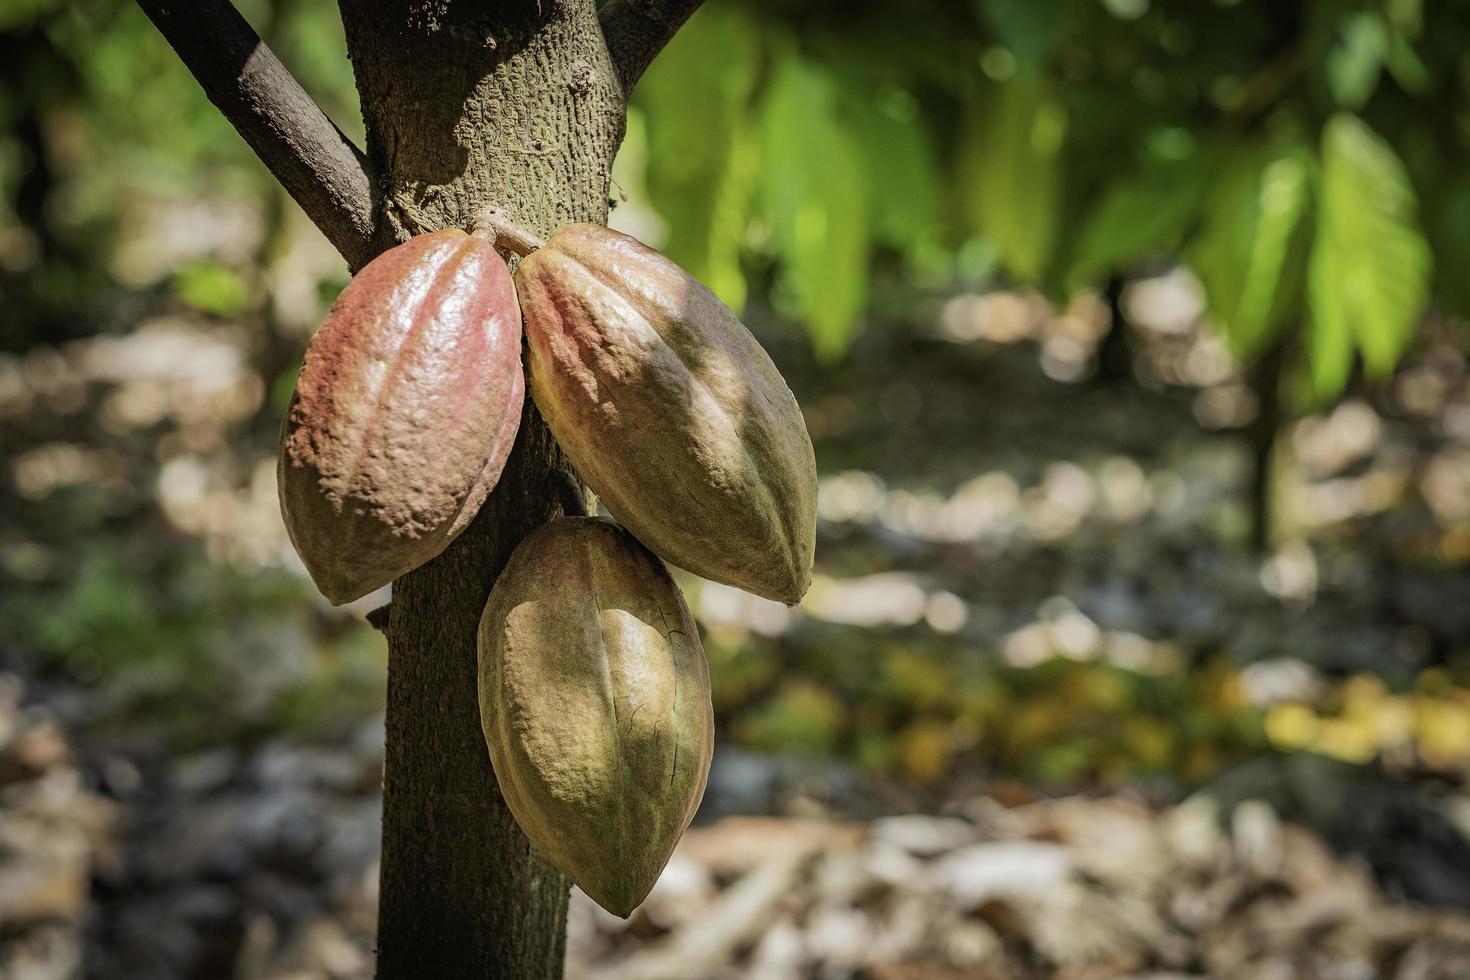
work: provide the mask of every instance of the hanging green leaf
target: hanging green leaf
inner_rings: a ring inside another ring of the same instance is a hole
[[[985,94],[970,100],[957,154],[956,188],[965,231],[977,232],[995,244],[1005,268],[1019,279],[1034,283],[1042,282],[1053,259],[1061,209],[1063,172],[1061,159],[1068,123],[1066,111],[1045,87],[1019,81],[987,90]]]
[[[1244,148],[1231,155],[1222,165],[1222,173],[1210,175],[1215,184],[1199,233],[1186,251],[1186,259],[1202,282],[1212,318],[1222,327],[1233,350],[1247,358],[1259,352],[1280,332],[1300,303],[1303,246],[1306,233],[1304,218],[1310,199],[1310,152],[1302,145],[1292,144],[1277,148]]]
[[[1432,256],[1417,221],[1415,194],[1404,167],[1392,148],[1356,116],[1341,114],[1329,120],[1322,134],[1321,184],[1316,237],[1311,254],[1308,284],[1311,319],[1311,354],[1313,386],[1320,397],[1329,398],[1341,391],[1351,369],[1353,350],[1360,352],[1368,375],[1381,378],[1391,371],[1412,339],[1427,300]]]
[[[1017,70],[1022,77],[1033,77],[1044,68],[1047,60],[1070,26],[1076,23],[1077,16],[1076,3],[1071,0],[1051,0],[1041,3],[1030,0],[984,0],[977,4],[984,19],[994,31],[999,41],[1014,58]]]
[[[760,177],[767,218],[782,267],[777,300],[782,311],[804,322],[817,355],[830,361],[846,350],[867,300],[871,237],[866,179],[860,146],[838,121],[836,83],[823,69],[788,53],[776,66],[763,107]]]
[[[1198,217],[1214,176],[1202,151],[1180,161],[1157,162],[1142,171],[1123,178],[1104,194],[1083,220],[1076,237],[1066,280],[1071,289],[1125,270],[1128,265],[1146,257],[1174,249]]]
[[[874,236],[885,244],[911,252],[934,233],[939,211],[940,175],[930,137],[912,94],[889,87],[873,98],[862,92],[848,103],[846,116],[852,120],[853,134],[861,144],[866,172],[864,177],[870,189]]]
[[[1423,95],[1431,90],[1432,82],[1428,67],[1403,32],[1398,29],[1391,32],[1384,60],[1385,66],[1392,77],[1405,91],[1415,95]]]
[[[760,61],[759,30],[744,10],[730,5],[708,5],[694,15],[656,60],[635,91],[635,104],[644,114],[648,139],[647,187],[652,204],[669,226],[662,249],[737,310],[744,306],[747,285],[740,261],[740,248],[749,220],[755,156],[751,102]]]
[[[1422,29],[1424,0],[1385,0],[1386,15],[1394,27],[1400,31],[1417,36]]]
[[[1376,87],[1389,49],[1389,28],[1380,15],[1372,12],[1357,12],[1348,15],[1338,24],[1336,36],[1325,57],[1324,69],[1329,89],[1336,104],[1342,108],[1356,110],[1366,103]]]

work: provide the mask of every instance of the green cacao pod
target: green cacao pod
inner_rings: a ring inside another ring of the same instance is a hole
[[[508,268],[491,243],[452,229],[414,237],[375,258],[347,285],[309,345],[282,430],[278,462],[278,486],[283,515],[293,544],[321,592],[336,605],[359,598],[435,557],[468,525],[497,481],[514,442],[524,398],[519,311]]]
[[[528,373],[533,399],[566,454],[614,516],[660,557],[707,578],[789,604],[798,602],[810,584],[815,538],[817,484],[813,449],[796,401],[768,355],[728,307],[676,264],[630,237],[596,225],[563,226],[517,267],[516,281],[528,338]]]
[[[479,700],[483,730],[500,790],[521,828],[541,852],[604,908],[624,918],[643,902],[703,797],[713,749],[713,720],[707,665],[694,624],[679,591],[658,559],[621,527],[598,518],[567,518],[541,526],[518,546],[490,595],[479,626]]]

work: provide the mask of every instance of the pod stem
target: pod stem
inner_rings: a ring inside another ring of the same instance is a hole
[[[589,507],[586,491],[581,481],[567,463],[552,473],[555,484],[555,491],[562,508],[564,517],[588,517],[590,511],[595,514],[595,507]]]
[[[544,241],[517,224],[500,208],[492,206],[484,210],[473,223],[471,234],[490,242],[499,249],[523,257],[544,246]]]

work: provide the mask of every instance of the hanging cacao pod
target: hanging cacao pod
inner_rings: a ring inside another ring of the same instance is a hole
[[[640,904],[654,884],[703,797],[713,749],[713,721],[707,665],[694,624],[680,594],[661,562],[620,526],[599,518],[566,518],[541,526],[517,547],[491,593],[478,628],[479,696],[482,725],[500,790],[519,825],[539,850],[604,908],[625,918]]]
[[[318,588],[336,605],[359,598],[435,557],[467,526],[498,479],[514,441],[524,398],[518,305],[507,265],[490,243],[455,229],[417,236],[381,254],[361,270],[340,295],[310,343],[282,429],[278,465],[278,487],[284,519],[292,541]]]
[[[566,225],[519,264],[515,278],[527,330],[529,384],[538,409],[582,477],[619,521],[663,559],[708,578],[789,604],[798,602],[809,586],[815,541],[816,477],[813,449],[796,401],[768,355],[728,307],[676,264],[630,237],[594,224]]]

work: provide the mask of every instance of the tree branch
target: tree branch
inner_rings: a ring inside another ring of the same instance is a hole
[[[355,271],[374,256],[374,190],[369,161],[317,106],[228,0],[137,0],[139,4],[204,89],[206,94]]]
[[[625,94],[629,93],[650,63],[699,6],[702,0],[612,0],[601,11],[599,15],[607,45]]]

